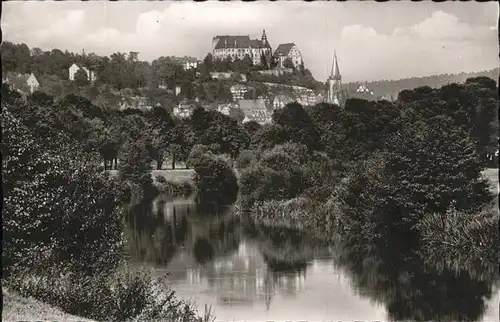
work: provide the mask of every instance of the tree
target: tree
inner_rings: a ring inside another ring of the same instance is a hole
[[[90,83],[88,79],[87,73],[82,69],[79,69],[75,74],[74,81],[76,85],[80,87],[82,86],[89,85]]]
[[[229,112],[229,116],[235,119],[240,123],[244,120],[245,116],[244,112],[239,108],[231,108]]]
[[[300,104],[296,103],[288,103],[283,109],[275,111],[273,115],[273,122],[282,126],[287,141],[305,145],[312,150],[320,150],[322,147],[319,134],[313,122]]]
[[[257,122],[252,120],[243,124],[244,129],[247,131],[250,136],[253,136],[261,127],[261,125]]]
[[[295,69],[295,65],[293,63],[292,59],[288,57],[284,59],[283,63],[283,67],[286,68],[290,68]]]
[[[265,53],[262,53],[260,59],[260,64],[263,69],[269,69],[269,65]]]
[[[94,155],[85,153],[79,144],[69,138],[64,131],[44,126],[43,118],[46,113],[46,108],[32,105],[30,109],[41,109],[38,115],[40,123],[27,126],[23,122],[31,122],[2,102],[2,138],[4,211],[3,215],[4,251],[2,255],[4,274],[17,266],[24,269],[47,266],[62,265],[70,268],[74,271],[83,271],[90,274],[115,268],[121,255],[118,251],[122,244],[121,234],[123,230],[121,217],[118,207],[119,201],[113,193],[108,177],[98,172],[98,162]]]

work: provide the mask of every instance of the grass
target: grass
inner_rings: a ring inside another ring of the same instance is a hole
[[[2,286],[3,304],[2,321],[38,321],[42,320],[59,321],[94,321],[79,317],[65,313],[59,309],[30,297],[23,297]]]
[[[152,170],[151,173],[153,178],[160,176],[164,177],[167,181],[180,182],[192,182],[195,173],[193,169],[178,169],[174,170],[168,169],[164,169],[160,170]],[[112,177],[116,177],[118,174],[118,170],[109,170],[109,172]]]

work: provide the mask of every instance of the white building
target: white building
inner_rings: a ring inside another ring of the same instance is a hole
[[[249,35],[243,36],[231,36],[227,35],[214,37],[212,41],[213,55],[215,59],[221,60],[225,59],[229,56],[233,60],[238,59],[242,60],[247,55],[251,58],[254,65],[259,65],[261,62],[261,56],[264,55],[269,63],[271,56],[271,46],[267,40],[267,36],[264,29],[261,40],[255,39],[250,39]]]
[[[7,73],[3,81],[10,86],[11,89],[19,92],[27,94],[26,92],[33,93],[39,89],[40,84],[36,78],[33,73],[27,74],[21,74]]]
[[[231,86],[230,91],[232,93],[233,101],[236,101],[244,99],[244,95],[249,89],[247,86],[238,84],[236,85]]]
[[[197,68],[199,63],[198,61],[184,61],[182,65],[184,70],[188,70],[190,69]]]
[[[302,56],[297,46],[293,43],[286,43],[284,44],[280,44],[276,50],[274,56],[278,63],[278,68],[284,68],[284,61],[288,58],[291,60],[295,68],[297,68],[301,65],[303,61]]]
[[[69,80],[74,81],[75,76],[77,72],[81,69],[83,69],[87,75],[87,79],[91,82],[93,82],[96,80],[96,76],[94,72],[85,67],[81,67],[73,63],[69,69]]]

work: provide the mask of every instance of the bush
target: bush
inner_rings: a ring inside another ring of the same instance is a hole
[[[120,152],[120,162],[119,177],[124,185],[129,186],[130,197],[138,200],[143,198],[145,196],[151,196],[154,191],[153,183],[150,172],[151,168],[151,159],[148,152],[146,142],[144,138],[137,138],[126,142]]]
[[[93,272],[112,269],[118,263],[122,241],[122,224],[119,207],[120,201],[107,175],[98,172],[98,159],[94,156],[81,151],[79,146],[71,141],[61,132],[32,135],[33,128],[27,127],[11,113],[8,106],[3,106],[2,117],[3,138],[2,143],[4,206],[3,213],[4,235],[3,269],[5,274],[17,267],[27,269],[35,266],[45,265],[49,266],[54,263],[64,263],[79,271]]]
[[[225,204],[234,202],[239,190],[237,179],[231,167],[224,161],[208,153],[201,156],[195,163],[194,169],[196,174],[195,177],[195,183],[199,201],[204,202],[208,201]]]
[[[166,179],[162,177],[165,181],[161,183],[159,182],[157,183],[156,188],[160,193],[165,193],[171,196],[187,196],[191,195],[195,191],[195,187],[189,182],[182,182],[166,181]]]
[[[85,275],[61,273],[55,269],[42,272],[12,276],[6,285],[17,291],[22,295],[27,297],[31,296],[60,308],[68,313],[99,321],[159,320],[168,321],[202,321],[189,303],[176,299],[174,291],[167,287],[164,281],[152,279],[150,275],[144,272],[134,273],[128,271],[121,273],[96,275],[91,278]],[[211,315],[207,313],[203,320],[207,322]]]
[[[252,163],[256,162],[256,157],[254,152],[250,150],[245,150],[241,152],[236,161],[236,168],[239,169],[243,169],[249,167]]]
[[[326,156],[317,152],[310,153],[305,145],[294,144],[286,143],[288,144],[278,145],[271,150],[267,150],[263,151],[259,160],[251,167],[245,169],[241,174],[240,179],[240,183],[242,195],[242,205],[245,207],[252,206],[255,201],[279,200],[295,198],[305,193],[312,199],[317,199],[311,192],[321,189],[321,197],[325,198],[329,193],[330,188],[327,186],[333,183],[333,166]]]
[[[424,217],[418,226],[420,233],[424,249],[430,254],[437,252],[439,256],[449,259],[454,259],[460,257],[465,257],[478,258],[481,262],[486,262],[491,264],[498,263],[499,243],[499,231],[498,233],[499,222],[498,205],[490,205],[478,213],[471,214],[458,211],[453,208],[449,209],[446,214],[432,214]]]
[[[195,168],[197,164],[202,163],[203,163],[203,160],[207,155],[212,158],[215,158],[215,156],[211,151],[209,147],[204,145],[199,144],[195,144],[197,145],[194,145],[190,152],[187,160],[186,165],[189,168]]]

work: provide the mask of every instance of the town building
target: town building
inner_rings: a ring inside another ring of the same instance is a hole
[[[297,96],[297,102],[304,106],[312,106],[316,104],[317,104],[316,97],[315,93],[311,90],[306,90],[308,91],[303,91],[299,94]]]
[[[244,94],[249,91],[249,88],[247,86],[239,84],[237,84],[230,87],[230,92],[232,93],[233,101],[236,101],[244,99]]]
[[[295,101],[295,98],[285,95],[281,94],[280,95],[276,95],[273,100],[273,110],[280,109],[284,108],[284,106]]]
[[[229,72],[210,72],[210,77],[213,79],[229,79],[231,78],[233,73]]]
[[[122,97],[122,98],[119,105],[120,110],[131,109],[139,109],[145,111],[152,109],[152,106],[148,103],[148,99],[146,97],[138,96],[135,96],[131,97]]]
[[[217,105],[217,111],[225,115],[229,116],[231,111],[232,110],[239,107],[237,103],[222,103]]]
[[[355,92],[352,92],[348,94],[348,98],[365,99],[363,100],[373,101],[377,100],[377,96],[365,85],[367,84],[360,84],[360,85],[356,90]]]
[[[40,84],[36,78],[33,73],[27,74],[23,74],[7,73],[3,82],[9,85],[10,89],[19,92],[23,94],[33,93],[39,89]]]
[[[271,114],[267,110],[265,102],[263,99],[257,99],[255,100],[242,100],[238,101],[239,108],[242,110],[245,115],[243,122],[244,123],[251,121],[255,121],[262,125],[271,123],[272,119]]]
[[[268,70],[264,70],[256,71],[256,73],[257,73],[265,75],[282,76],[282,75],[291,74],[293,73],[293,69],[291,68],[275,68],[273,69]]]
[[[191,61],[187,60],[189,61],[184,61],[182,64],[183,69],[185,70],[196,69],[200,63],[199,61]]]
[[[94,72],[85,67],[78,66],[77,64],[73,63],[69,69],[69,80],[74,81],[75,76],[77,72],[82,68],[87,75],[87,78],[91,83],[95,81],[96,80],[96,76]]]
[[[182,100],[178,105],[174,107],[173,111],[173,115],[180,118],[187,118],[191,116],[195,108],[195,104],[190,102],[186,100]]]
[[[214,59],[221,60],[231,57],[232,60],[238,59],[242,60],[247,55],[251,58],[254,65],[259,65],[261,62],[261,58],[264,54],[267,62],[270,62],[272,53],[272,49],[267,39],[267,36],[264,30],[260,40],[258,39],[250,39],[249,35],[241,36],[232,36],[228,35],[220,36],[215,36],[212,41],[212,54]]]
[[[345,101],[345,97],[344,93],[342,89],[342,84],[341,82],[342,78],[340,73],[339,68],[336,52],[334,54],[332,65],[331,73],[327,80],[328,89],[327,92],[326,102],[330,104],[334,104],[342,107]]]
[[[288,58],[291,60],[295,68],[297,68],[301,65],[303,61],[302,56],[297,46],[293,43],[286,43],[284,44],[280,44],[277,48],[273,56],[277,61],[279,68],[284,68],[284,61]]]

